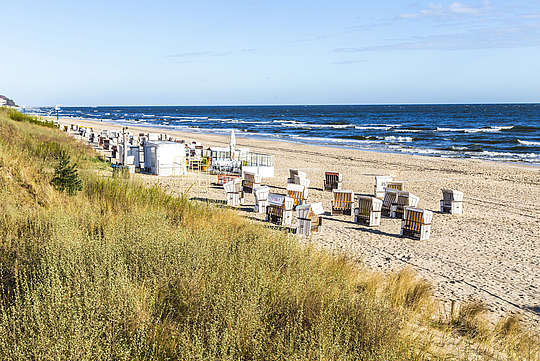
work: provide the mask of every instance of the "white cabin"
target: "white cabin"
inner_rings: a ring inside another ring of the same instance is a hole
[[[144,168],[149,173],[161,176],[177,176],[187,174],[185,144],[167,141],[149,141],[144,146]]]

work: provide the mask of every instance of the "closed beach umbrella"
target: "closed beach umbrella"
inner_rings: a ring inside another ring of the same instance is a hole
[[[234,130],[235,129],[231,130],[230,141],[230,147],[231,159],[234,159],[235,148],[236,144],[236,139]]]

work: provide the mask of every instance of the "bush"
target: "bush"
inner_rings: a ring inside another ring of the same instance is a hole
[[[70,196],[75,194],[82,189],[82,182],[80,178],[79,178],[77,166],[76,164],[70,162],[70,157],[65,151],[61,150],[59,154],[58,160],[58,164],[55,169],[55,177],[50,181],[57,190],[63,192],[67,192]]]
[[[34,124],[51,128],[55,128],[57,127],[53,121],[43,121],[38,119],[37,117],[28,115],[15,110],[11,109],[8,114],[10,119],[20,122],[28,122]]]

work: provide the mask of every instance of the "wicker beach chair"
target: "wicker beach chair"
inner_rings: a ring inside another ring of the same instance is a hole
[[[387,182],[386,187],[386,188],[395,189],[401,191],[403,191],[405,188],[405,182],[403,181],[390,181],[392,182]]]
[[[255,186],[260,185],[261,180],[261,176],[251,172],[244,172],[244,178],[242,182],[243,187],[243,191],[246,193],[253,193],[253,190]]]
[[[331,191],[335,189],[339,190],[340,188],[341,190],[342,178],[342,174],[338,172],[325,172],[324,189],[326,191]]]
[[[296,207],[296,206],[304,204],[306,199],[305,194],[305,190],[306,190],[305,186],[296,184],[288,184],[286,189],[287,191],[287,196],[293,199],[293,209],[297,208]]]
[[[292,215],[293,199],[281,194],[269,193],[268,198],[268,203],[266,211],[266,221],[282,226],[290,226],[292,223]]]
[[[374,194],[376,198],[383,199],[385,191],[384,190],[387,186],[388,182],[391,182],[393,178],[390,176],[375,176],[375,179]]]
[[[297,212],[297,223],[296,234],[301,235],[309,236],[313,232],[319,232],[322,225],[322,214],[324,214],[324,210],[321,203],[312,203],[314,204],[299,205],[296,210]]]
[[[226,193],[226,202],[228,206],[236,207],[244,204],[244,195],[242,189],[242,185],[240,179],[236,178],[224,184],[223,186]]]
[[[339,214],[348,215],[352,215],[352,207],[354,195],[354,192],[350,190],[332,190],[333,194],[332,209],[331,214],[334,215]]]
[[[374,197],[366,196],[357,196],[357,206],[354,211],[354,222],[360,224],[368,226],[380,226],[381,216],[381,212],[383,201]]]
[[[418,206],[419,199],[420,198],[409,192],[403,191],[398,191],[397,199],[396,199],[395,203],[391,205],[391,210],[390,214],[391,218],[403,218],[404,212],[404,207],[412,207],[414,208]]]
[[[463,193],[459,191],[455,190],[442,189],[443,198],[440,202],[440,209],[441,213],[459,214],[463,214]]]
[[[253,192],[255,199],[254,211],[255,213],[259,213],[266,214],[266,211],[268,203],[269,188],[270,187],[257,185],[253,188]]]
[[[401,224],[401,229],[400,236],[414,239],[423,240],[428,240],[430,236],[431,230],[431,225],[433,214],[431,211],[417,208],[409,207],[405,207],[404,212],[404,217]]]
[[[396,203],[397,201],[398,195],[398,191],[394,189],[389,188],[385,188],[385,190],[381,212],[382,216],[389,217],[391,216],[391,213],[392,205]]]

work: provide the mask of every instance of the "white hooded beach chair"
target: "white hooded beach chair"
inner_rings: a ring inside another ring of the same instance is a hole
[[[443,198],[440,202],[440,209],[441,213],[459,214],[463,214],[463,193],[459,191],[455,190],[442,189]]]
[[[259,213],[266,214],[266,211],[268,203],[268,197],[270,188],[266,186],[255,186],[253,190],[253,192],[255,199],[254,211],[255,213]]]
[[[338,172],[325,172],[324,189],[326,191],[331,191],[335,189],[339,190],[340,188],[341,190],[342,178],[342,174]]]
[[[391,205],[391,210],[390,214],[391,218],[402,218],[404,213],[404,208],[407,207],[413,207],[413,208],[418,206],[419,199],[420,198],[409,192],[403,191],[398,191],[397,198],[394,204]]]
[[[332,207],[331,214],[334,215],[339,214],[348,215],[352,215],[352,207],[354,195],[354,192],[350,190],[332,190],[333,194]]]
[[[242,189],[242,185],[240,179],[235,179],[228,182],[223,185],[224,189],[226,193],[226,201],[228,206],[236,207],[244,204],[244,195]]]
[[[302,235],[309,236],[313,232],[319,232],[322,225],[322,215],[324,214],[324,210],[321,202],[303,205],[298,206],[296,210],[297,212],[297,227],[296,232],[298,235]]]
[[[423,240],[428,240],[430,236],[431,230],[431,225],[433,214],[431,211],[417,208],[409,207],[405,207],[404,212],[404,218],[402,219],[400,236],[414,239]]]
[[[379,226],[381,219],[381,213],[383,201],[374,197],[368,196],[357,196],[357,206],[354,211],[354,222],[360,224],[368,226]]]
[[[293,199],[287,196],[281,194],[269,193],[268,198],[268,203],[266,211],[266,221],[282,226],[290,226],[292,223],[292,215]]]
[[[251,172],[244,172],[244,178],[242,182],[243,190],[246,193],[253,193],[253,188],[261,184],[261,176]]]
[[[382,207],[382,216],[389,217],[391,216],[392,205],[396,203],[397,203],[398,193],[398,191],[394,189],[389,188],[385,188],[385,190]]]
[[[306,187],[302,185],[294,184],[288,184],[286,188],[287,192],[287,196],[293,199],[293,209],[297,207],[296,206],[304,204],[306,199],[305,193]]]
[[[381,199],[384,197],[385,189],[387,186],[388,182],[391,182],[393,178],[390,176],[375,176],[375,180],[374,193],[375,197]]]

